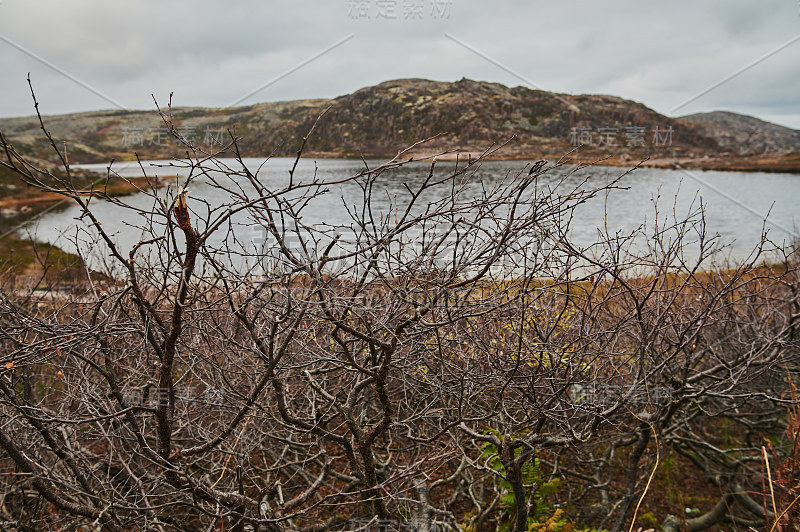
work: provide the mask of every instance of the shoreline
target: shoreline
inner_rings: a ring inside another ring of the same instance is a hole
[[[88,269],[80,257],[72,253],[45,242],[34,242],[19,233],[27,223],[46,211],[55,207],[66,208],[71,204],[69,197],[53,192],[43,192],[30,188],[19,194],[0,198],[0,223],[4,229],[0,232],[1,236],[7,228],[12,231],[0,237],[0,283],[11,283],[11,290],[20,290],[31,285],[38,286],[70,277],[81,278],[90,273],[93,278],[100,279],[108,278],[103,274]],[[102,182],[93,188],[96,195],[100,191],[111,197],[131,195],[149,186],[147,179],[140,177],[127,180],[118,179],[107,184]],[[175,177],[161,178],[157,182],[159,189],[174,181]],[[80,195],[84,197],[92,196],[91,188]]]
[[[781,155],[735,156],[731,155],[712,157],[649,157],[642,158],[629,155],[614,155],[598,153],[587,154],[583,153],[565,157],[557,155],[533,153],[529,154],[496,155],[483,159],[487,161],[533,161],[543,159],[550,161],[556,161],[562,158],[570,163],[579,164],[591,164],[629,168],[638,165],[643,167],[675,170],[679,169],[736,172],[755,172],[800,174],[800,153]],[[414,161],[429,161],[435,156],[438,161],[452,162],[478,158],[484,151],[456,150],[449,152],[409,152],[406,161],[409,157]],[[305,154],[304,158],[329,159],[360,159],[361,155],[311,151]],[[396,155],[378,155],[370,154],[367,158],[381,158],[390,159]]]
[[[573,164],[591,164],[629,168],[637,165],[651,168],[722,171],[733,172],[755,172],[800,174],[800,152],[779,154],[737,155],[725,153],[718,155],[702,154],[690,156],[683,155],[665,156],[661,153],[606,153],[598,151],[582,151],[577,149],[571,152],[555,152],[548,150],[544,152],[501,150],[483,159],[487,161],[534,161],[543,159],[554,162],[562,159]],[[478,158],[488,150],[463,147],[449,150],[428,148],[408,151],[400,161],[431,161],[433,157],[442,162],[464,161]],[[302,159],[331,159],[350,160],[373,159],[390,160],[396,157],[397,153],[381,152],[353,153],[309,150],[303,153]],[[262,154],[243,153],[241,157],[258,159],[277,158],[295,158],[294,154]],[[141,160],[173,160],[168,156],[160,154],[140,154]],[[108,160],[90,160],[77,161],[74,166],[87,165],[108,165]],[[233,154],[220,153],[220,158],[234,158]],[[123,157],[115,160],[119,162],[137,162]]]
[[[33,217],[40,211],[69,200],[67,196],[53,192],[42,192],[32,188],[21,194],[0,198],[0,220],[10,221],[14,223],[24,222],[24,217]],[[145,177],[134,177],[109,182],[107,186],[102,180],[93,187],[80,194],[83,198],[101,193],[111,197],[116,197],[134,194],[148,187],[152,184],[156,184],[155,180],[148,181]],[[157,186],[160,188],[175,180],[176,176],[158,178]]]

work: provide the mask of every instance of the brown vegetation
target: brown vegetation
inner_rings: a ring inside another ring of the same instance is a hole
[[[375,208],[387,170],[405,163],[406,151],[386,163],[331,181],[293,174],[281,188],[270,188],[242,162],[220,173],[215,155],[186,144],[192,175],[179,189],[147,187],[154,209],[141,211],[119,198],[107,198],[141,215],[142,240],[131,249],[121,250],[68,179],[30,166],[0,135],[7,156],[1,163],[34,187],[75,201],[115,264],[114,278],[92,279],[55,299],[0,290],[0,484],[4,488],[0,521],[16,529],[195,530],[279,530],[434,529],[567,531],[582,526],[619,531],[637,525],[696,530],[724,523],[759,527],[775,520],[788,499],[768,498],[762,460],[765,437],[783,461],[792,447],[785,437],[792,374],[798,373],[800,288],[796,258],[788,252],[776,267],[759,267],[760,252],[747,264],[721,269],[711,267],[716,242],[705,234],[701,210],[687,220],[658,216],[654,232],[605,233],[589,248],[575,248],[568,235],[574,207],[608,190],[567,180],[544,187],[538,178],[550,169],[543,163],[490,183],[476,183],[471,173],[481,158],[444,172],[432,161],[426,178],[387,211]],[[351,208],[348,226],[304,226],[303,214],[340,185],[359,187],[364,203]],[[674,486],[674,471],[689,465],[705,483],[695,514],[686,517],[684,485]],[[193,201],[187,185],[201,178],[219,191],[219,206]],[[264,237],[258,245],[240,237],[243,224]],[[686,252],[691,239],[700,251],[693,260]],[[641,236],[649,243],[643,252],[632,243]],[[228,234],[220,245],[211,236]],[[437,199],[420,201],[430,191]]]

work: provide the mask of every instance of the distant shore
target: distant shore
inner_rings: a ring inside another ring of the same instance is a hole
[[[781,155],[758,155],[748,156],[736,155],[692,157],[665,157],[639,158],[635,155],[611,155],[600,153],[574,153],[564,158],[572,163],[583,164],[598,164],[607,166],[630,167],[637,165],[650,168],[704,170],[739,172],[800,173],[800,153]],[[477,151],[455,151],[444,153],[428,152],[412,152],[405,156],[403,160],[411,158],[416,161],[430,160],[435,156],[438,161],[473,160],[481,156],[483,152]],[[562,157],[557,155],[527,154],[514,153],[510,155],[493,155],[486,160],[509,160],[532,161],[543,159],[554,161]],[[356,155],[344,155],[340,153],[320,152],[304,153],[304,158],[326,159],[331,158],[361,158]],[[371,155],[367,158],[382,158],[391,159],[394,155]]]
[[[0,212],[5,221],[18,222],[54,205],[63,202],[68,202],[69,198],[55,192],[44,192],[31,188],[24,189],[21,194],[13,194],[0,198]],[[150,186],[147,179],[142,177],[123,179],[115,179],[107,184],[101,183],[91,188],[95,191],[114,197],[127,195],[136,193]],[[166,178],[160,177],[158,186],[162,186],[172,181],[175,178]],[[84,195],[88,197],[90,193],[88,189]]]

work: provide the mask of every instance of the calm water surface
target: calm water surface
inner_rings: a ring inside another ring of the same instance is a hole
[[[780,245],[791,242],[800,221],[800,175],[791,174],[690,171],[639,168],[623,178],[616,189],[579,207],[573,220],[571,238],[578,245],[587,245],[597,240],[598,227],[611,232],[632,230],[643,224],[650,228],[658,208],[659,217],[683,217],[703,205],[708,235],[719,235],[725,257],[735,261],[743,260],[751,253],[764,229],[775,243]],[[49,242],[71,251],[76,251],[74,240],[77,234],[78,247],[99,262],[105,253],[94,244],[84,222],[76,219],[80,213],[74,206],[61,211],[47,214],[24,229],[40,240]],[[307,224],[346,224],[350,221],[342,204],[342,194],[350,205],[357,205],[361,199],[356,187],[335,190],[316,200],[312,209],[305,211],[303,221]],[[96,201],[93,209],[105,228],[112,233],[125,253],[141,238],[141,231],[131,227],[141,222],[136,216],[106,202]],[[410,164],[386,174],[381,183],[385,193],[378,194],[374,206],[377,210],[388,209],[390,198],[397,196],[399,201],[408,196],[404,182],[412,188],[426,177],[429,164],[421,162]],[[324,159],[318,161],[301,160],[295,179],[309,179],[315,172],[320,179],[342,178],[362,170],[364,163],[354,160]],[[502,177],[523,171],[524,161],[485,162],[470,180],[491,183]],[[276,158],[267,162],[259,173],[263,181],[277,187],[286,183],[294,159]],[[576,184],[589,174],[595,187],[617,178],[626,171],[622,168],[595,166],[579,170],[569,179]],[[191,186],[190,199],[204,200],[214,207],[228,201],[225,195],[201,179]],[[148,176],[186,175],[180,168],[162,166],[169,162],[144,162]],[[114,164],[115,172],[127,177],[142,176],[142,170],[134,163]],[[145,210],[153,201],[140,193],[125,200]],[[558,168],[542,184],[553,183],[570,168]],[[442,173],[453,168],[454,163],[439,162],[436,171]],[[246,158],[245,163],[254,171],[264,160]],[[105,173],[107,165],[83,165],[80,167]],[[237,237],[243,240],[257,237],[244,231]],[[384,161],[367,161],[373,167]],[[233,168],[237,168],[235,161],[226,161]],[[444,194],[443,189],[430,194]]]

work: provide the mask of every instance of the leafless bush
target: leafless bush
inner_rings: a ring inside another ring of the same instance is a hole
[[[115,280],[85,280],[83,293],[38,302],[4,291],[0,300],[2,448],[3,520],[10,527],[34,530],[98,526],[105,529],[206,530],[366,529],[370,526],[486,530],[506,524],[520,532],[566,509],[572,519],[619,530],[636,514],[661,454],[669,447],[689,459],[719,487],[725,510],[716,521],[765,522],[770,511],[745,492],[756,488],[763,436],[783,431],[788,375],[797,370],[798,279],[794,264],[757,268],[758,251],[749,264],[724,270],[711,266],[716,242],[705,235],[701,212],[628,234],[600,233],[595,244],[580,249],[568,237],[575,208],[617,186],[570,179],[542,180],[554,167],[539,163],[492,183],[477,182],[472,173],[493,150],[476,159],[444,166],[432,160],[426,176],[402,198],[378,209],[378,200],[390,171],[408,163],[404,150],[385,164],[330,181],[293,172],[277,189],[239,158],[234,165],[186,143],[189,177],[177,188],[144,188],[152,206],[146,210],[98,191],[76,190],[65,158],[63,179],[28,164],[2,136],[3,163],[31,185],[72,198],[95,233]],[[90,198],[98,197],[140,215],[141,242],[123,250],[94,215]],[[357,205],[343,203],[348,223],[308,224],[304,217],[321,198],[345,187],[361,195]],[[742,441],[720,446],[712,424],[731,422]],[[191,188],[198,181],[217,190],[220,202],[212,205],[192,198]],[[691,240],[700,252],[691,262],[684,251]],[[650,244],[644,254],[631,245],[643,237]],[[736,497],[746,518],[727,510]],[[235,137],[223,149],[237,152]]]

